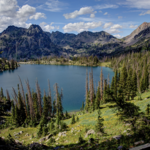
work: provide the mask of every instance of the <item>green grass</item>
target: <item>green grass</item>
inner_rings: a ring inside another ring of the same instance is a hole
[[[60,137],[58,141],[55,143],[58,143],[62,145],[75,144],[78,142],[78,139],[80,135],[86,140],[87,140],[91,137],[97,138],[97,135],[92,135],[85,139],[85,135],[86,133],[85,129],[94,129],[97,119],[97,111],[95,111],[91,113],[87,113],[80,115],[79,114],[79,112],[76,112],[77,116],[76,114],[75,119],[78,115],[79,119],[79,121],[72,125],[70,124],[71,122],[71,118],[63,121],[68,125],[67,136],[63,137]],[[109,139],[113,136],[122,134],[125,135],[127,134],[122,132],[124,131],[131,127],[125,125],[124,123],[118,120],[118,118],[115,113],[115,108],[113,107],[109,108],[115,104],[107,103],[109,104],[102,105],[101,113],[103,113],[101,115],[104,119],[104,130],[107,135],[104,136],[108,139]],[[10,130],[10,128],[0,130],[0,137],[8,137],[6,136],[10,133],[13,137],[14,139],[14,133],[16,132],[23,131],[23,134],[19,135],[17,140],[22,141],[24,141],[25,144],[31,143],[32,141],[37,142],[40,140],[38,138],[34,138],[32,140],[31,136],[32,134],[36,137],[36,134],[38,130],[38,126],[37,128],[25,128],[19,127],[21,128],[15,128],[14,130]],[[141,96],[143,100],[138,100],[138,96],[136,96],[134,100],[130,101],[132,102],[140,108],[142,112],[146,112],[145,111],[147,104],[150,104],[150,98],[146,99],[148,97],[150,97],[150,91],[144,92]],[[74,128],[75,130],[75,132],[71,133],[71,129]],[[24,135],[27,133],[31,134],[30,135],[29,137]],[[56,134],[55,139],[59,137]],[[105,140],[103,139],[99,140],[101,141],[101,142]]]

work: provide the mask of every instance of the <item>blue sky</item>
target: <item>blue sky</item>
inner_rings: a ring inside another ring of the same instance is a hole
[[[105,31],[119,38],[121,38],[128,35],[140,25],[144,22],[149,22],[150,14],[150,0],[0,0],[0,33],[10,25],[15,25],[15,26],[28,28],[32,24],[36,24],[40,25],[43,30],[50,32],[55,31],[59,31],[65,33],[73,33],[77,34],[83,31],[90,31],[94,32]]]

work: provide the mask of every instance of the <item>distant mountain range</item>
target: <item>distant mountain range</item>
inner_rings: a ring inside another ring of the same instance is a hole
[[[87,56],[93,54],[99,56],[97,57],[108,55],[112,55],[120,53],[124,53],[128,51],[134,50],[139,50],[143,48],[148,49],[150,46],[150,23],[144,22],[135,30],[129,35],[121,39],[117,39],[117,38],[104,31],[98,32],[93,32],[85,31],[80,33],[76,35],[67,33],[62,33],[58,31],[50,33],[48,32],[44,32],[39,25],[31,25],[28,29],[12,26],[7,26],[9,27],[0,34],[0,48],[3,52],[0,57],[5,57],[10,59],[15,58],[19,59],[26,58],[26,59],[35,58],[43,56],[50,56],[48,55],[54,56],[54,55],[58,56],[62,55],[67,56]]]

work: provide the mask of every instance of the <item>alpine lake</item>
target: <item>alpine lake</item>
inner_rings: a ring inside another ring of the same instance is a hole
[[[63,90],[63,97],[62,101],[63,107],[63,111],[69,111],[67,112],[75,111],[79,111],[81,107],[84,100],[85,102],[85,94],[86,74],[86,70],[91,73],[91,67],[80,66],[48,65],[26,64],[21,64],[18,68],[12,71],[8,71],[0,72],[0,87],[2,87],[5,95],[6,95],[6,89],[8,90],[11,97],[11,99],[13,94],[12,87],[16,90],[17,93],[17,84],[20,84],[19,77],[21,78],[23,85],[25,93],[27,93],[27,90],[25,82],[28,78],[30,86],[30,90],[32,90],[36,91],[36,87],[35,84],[37,79],[40,86],[42,96],[43,95],[45,90],[48,95],[48,79],[50,82],[52,97],[53,101],[55,97],[54,85],[57,83],[59,88],[59,92],[61,92],[61,87]],[[93,74],[94,88],[98,86],[98,81],[100,81],[100,77],[101,67],[99,66],[97,67],[92,67],[93,71]],[[109,74],[110,83],[114,75],[114,73],[112,69],[107,67],[102,67],[104,80],[105,79],[107,79]]]

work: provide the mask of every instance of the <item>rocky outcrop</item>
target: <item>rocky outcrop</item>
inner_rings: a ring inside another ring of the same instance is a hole
[[[0,48],[1,48],[3,52],[1,55],[2,57],[11,58],[16,58],[16,53],[17,55],[17,59],[24,58],[35,58],[43,56],[41,55],[45,56],[53,54],[57,54],[58,55],[61,48],[56,45],[52,42],[47,34],[43,31],[39,25],[31,25],[28,29],[15,27],[16,26],[8,26],[8,28],[1,33],[0,38]]]

